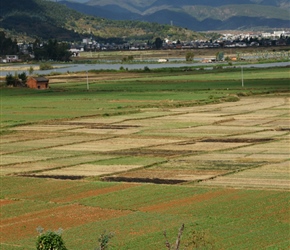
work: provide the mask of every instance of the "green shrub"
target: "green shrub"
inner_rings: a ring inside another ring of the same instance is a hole
[[[15,86],[13,87],[20,86],[25,86],[27,80],[27,76],[25,72],[24,72],[20,74],[15,73],[14,77],[12,74],[7,74],[5,79],[7,87],[8,86]]]
[[[95,249],[98,250],[104,250],[108,249],[108,246],[110,239],[114,237],[114,233],[110,232],[104,231],[100,236],[98,240],[99,244],[99,247]]]
[[[43,233],[37,238],[36,247],[37,250],[67,250],[67,248],[66,248],[63,240],[60,233],[58,232],[46,231],[48,232]]]
[[[144,69],[145,72],[150,72],[150,68],[147,66],[145,66]]]
[[[41,63],[39,67],[40,70],[46,70],[53,69],[53,66],[49,63]]]
[[[193,61],[194,57],[194,53],[192,52],[187,52],[186,55],[185,59],[187,60],[185,61]]]

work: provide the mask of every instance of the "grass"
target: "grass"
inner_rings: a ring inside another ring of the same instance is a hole
[[[244,76],[245,78],[244,87],[241,86],[241,77],[239,69],[227,70],[219,70],[215,72],[172,73],[168,75],[167,72],[157,72],[150,74],[146,78],[142,78],[142,73],[138,78],[114,81],[96,81],[91,83],[89,92],[86,89],[86,83],[72,83],[52,84],[50,90],[38,91],[27,89],[15,89],[1,88],[1,128],[12,127],[21,124],[48,120],[61,119],[67,119],[94,115],[96,116],[125,114],[134,112],[139,113],[138,109],[146,107],[187,106],[195,105],[196,103],[208,103],[215,102],[224,97],[230,94],[235,94],[243,92],[244,95],[274,92],[279,91],[289,91],[289,68],[275,68],[273,69],[253,69],[245,70]]]
[[[227,249],[253,249],[248,240],[261,249],[273,246],[289,246],[288,233],[289,219],[287,209],[283,210],[282,207],[286,208],[290,192],[255,190],[219,189],[181,186],[154,185],[148,184],[146,185],[128,187],[126,190],[114,191],[89,198],[71,200],[69,203],[82,204],[88,207],[95,206],[110,210],[112,214],[116,210],[128,211],[124,215],[111,218],[92,221],[88,223],[65,227],[63,237],[69,249],[93,249],[96,245],[98,235],[105,229],[115,232],[115,236],[112,240],[112,249],[160,249],[164,248],[163,230],[167,231],[170,240],[174,243],[180,223],[185,223],[186,227],[184,237],[186,241],[189,231],[194,229],[200,231],[205,230],[209,236],[213,238],[216,247],[221,246]],[[76,181],[72,182],[52,180],[16,178],[14,184],[12,177],[1,177],[1,182],[4,189],[6,200],[20,197],[24,200],[4,206],[5,217],[1,223],[5,223],[5,218],[23,216],[26,212],[32,214],[45,208],[49,214],[50,209],[66,207],[68,203],[50,203],[55,199],[60,200],[72,194],[72,188],[75,193],[90,193],[89,191],[106,189],[123,184]],[[12,244],[19,244],[27,249],[35,242],[37,235],[36,230],[23,237],[3,243]],[[56,221],[55,228],[49,228],[56,231],[60,225]],[[10,249],[3,244],[1,249]],[[11,225],[5,228],[10,231]]]

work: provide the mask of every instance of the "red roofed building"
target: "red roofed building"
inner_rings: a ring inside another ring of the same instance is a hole
[[[30,77],[27,81],[26,83],[29,88],[40,89],[48,89],[49,87],[49,80],[47,78],[43,77]]]

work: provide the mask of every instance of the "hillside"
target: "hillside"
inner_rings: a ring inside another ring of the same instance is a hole
[[[60,2],[73,9],[78,10],[84,13],[110,19],[119,20],[136,20],[153,22],[157,22],[161,24],[172,24],[193,30],[201,31],[210,30],[235,29],[280,28],[289,28],[290,20],[289,14],[290,4],[288,0],[225,0],[221,1],[211,0],[182,0],[178,1],[168,0],[149,0],[145,1],[131,0],[90,0],[86,3],[80,2],[82,0],[76,0],[72,1],[66,0]]]
[[[146,41],[154,39],[159,36],[162,37],[171,36],[172,38],[187,39],[197,39],[200,35],[189,30],[183,29],[168,25],[160,25],[156,23],[150,23],[138,21],[113,21],[105,18],[88,16],[69,8],[62,4],[45,0],[24,0],[26,1],[12,0],[6,3],[6,0],[0,0],[0,29],[7,31],[10,35],[17,36],[21,35],[32,38],[67,40],[72,41],[79,40],[83,37],[92,36],[100,41],[115,41],[126,38],[129,41]]]

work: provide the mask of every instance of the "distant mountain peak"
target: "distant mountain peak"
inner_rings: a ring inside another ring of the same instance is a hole
[[[215,0],[133,0],[90,0],[80,6],[70,1],[77,1],[80,2],[85,0],[69,0],[61,2],[69,7],[87,14],[94,15],[100,17],[117,20],[138,20],[152,22],[156,22],[162,24],[172,24],[193,30],[201,31],[227,29],[244,29],[267,28],[289,28],[289,16],[290,0],[223,0],[219,1]]]

